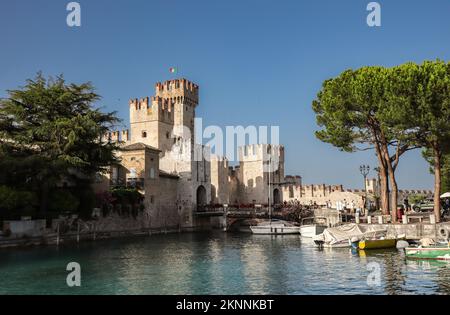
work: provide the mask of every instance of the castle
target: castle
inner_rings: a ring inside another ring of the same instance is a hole
[[[353,201],[360,207],[363,203],[362,191],[345,191],[342,186],[311,185],[305,187],[300,176],[284,176],[284,147],[280,145],[257,144],[238,147],[239,165],[232,167],[226,158],[212,155],[209,148],[195,143],[194,126],[195,111],[199,103],[199,86],[185,79],[178,79],[155,84],[155,96],[129,100],[130,130],[113,131],[106,135],[103,141],[119,142],[121,148],[117,153],[121,162],[117,165],[112,165],[109,173],[101,184],[97,183],[97,190],[106,190],[113,186],[131,185],[138,188],[145,196],[144,205],[151,222],[151,227],[176,226],[185,229],[195,228],[198,224],[196,214],[204,209],[206,205],[278,204],[295,201],[305,204],[326,204],[330,201],[343,200]],[[376,182],[371,181],[367,187],[374,194]],[[275,165],[267,169],[267,161],[275,161]]]

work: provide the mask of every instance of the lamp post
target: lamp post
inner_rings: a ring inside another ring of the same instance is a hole
[[[364,179],[365,198],[365,202],[364,206],[368,214],[368,209],[367,204],[368,200],[367,185],[367,175],[369,174],[370,170],[370,166],[366,165],[361,165],[360,168],[360,173],[363,175]]]

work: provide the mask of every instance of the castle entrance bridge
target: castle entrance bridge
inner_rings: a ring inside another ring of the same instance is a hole
[[[259,220],[268,218],[268,209],[242,208],[215,207],[214,207],[209,206],[205,207],[197,207],[197,211],[195,212],[195,216],[199,219],[211,218],[218,217],[221,219],[221,228],[226,231],[230,231],[235,227],[241,225],[247,225],[251,222],[255,220]]]

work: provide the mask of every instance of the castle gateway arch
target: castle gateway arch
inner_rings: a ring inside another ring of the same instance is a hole
[[[277,187],[275,190],[274,188],[273,195],[273,201],[274,205],[280,204],[281,202],[281,196],[280,191]]]
[[[197,189],[196,197],[197,211],[203,211],[205,207],[207,204],[207,193],[205,187],[202,185],[200,185]]]

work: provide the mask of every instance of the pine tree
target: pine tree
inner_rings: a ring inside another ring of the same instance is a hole
[[[97,172],[104,172],[110,164],[116,162],[114,152],[117,148],[115,144],[102,141],[102,137],[118,120],[115,113],[102,113],[99,108],[94,108],[94,103],[101,100],[90,83],[79,84],[67,84],[62,76],[46,79],[40,73],[33,79],[27,79],[25,87],[8,91],[8,97],[0,101],[0,169],[5,170],[0,178],[0,184],[17,190],[34,192],[38,196],[40,215],[44,217],[48,208],[49,195],[62,180],[69,181],[79,189],[86,189],[89,185]]]

